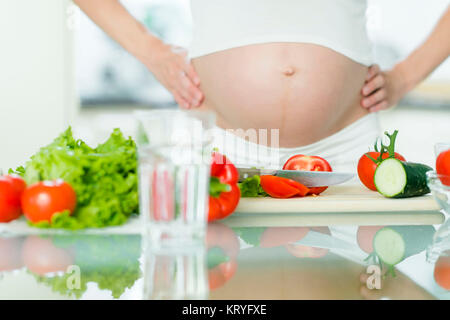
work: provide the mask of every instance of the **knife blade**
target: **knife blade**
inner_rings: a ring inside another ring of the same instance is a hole
[[[313,187],[330,186],[334,185],[341,184],[353,178],[356,174],[350,173],[335,172],[313,171],[289,170],[259,169],[250,168],[237,168],[239,173],[239,180],[241,181],[247,178],[257,175],[272,175],[291,179],[295,181],[299,182],[308,187]]]

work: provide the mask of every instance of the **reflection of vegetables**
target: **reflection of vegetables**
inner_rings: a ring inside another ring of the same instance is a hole
[[[22,258],[27,269],[31,272],[40,275],[44,275],[48,273],[59,272],[65,272],[70,265],[74,263],[73,253],[69,250],[56,247],[50,239],[37,236],[29,236],[24,243],[22,251]]]
[[[385,133],[389,139],[389,146],[385,146],[382,142],[379,149],[376,142],[374,148],[375,151],[364,154],[359,160],[357,169],[359,178],[364,185],[369,189],[373,191],[377,191],[374,182],[374,175],[378,165],[384,159],[391,158],[395,158],[405,162],[405,158],[401,155],[395,152],[395,142],[398,132],[397,130],[391,135],[386,132]]]
[[[51,181],[53,182],[48,181],[35,183],[27,188],[23,193],[21,202],[24,213],[27,219],[35,223],[45,221],[50,223],[53,215],[56,213],[60,213],[66,211],[68,215],[72,214],[76,206],[76,194],[72,187],[67,183],[61,180]]]
[[[233,213],[239,203],[240,197],[240,191],[237,184],[239,176],[238,172],[234,165],[224,156],[216,152],[215,151],[212,155],[210,192],[208,221],[212,221],[225,218]]]
[[[369,254],[373,252],[373,239],[377,231],[384,227],[385,226],[360,226],[359,228],[358,226],[357,237],[357,242],[359,246],[364,252],[369,253]]]
[[[435,265],[434,272],[434,278],[437,284],[441,287],[447,290],[450,290],[450,256],[441,256],[437,261]],[[447,252],[447,254],[450,254],[450,252]]]
[[[40,227],[47,227],[73,229],[77,229],[89,227],[103,227],[123,224],[133,212],[138,210],[136,146],[132,139],[125,139],[119,129],[115,129],[108,140],[94,149],[88,146],[82,141],[74,139],[70,127],[49,145],[43,148],[28,161],[24,167],[18,167],[17,172],[23,176],[28,185],[43,180],[51,180],[62,179],[71,185],[76,193],[78,202],[76,211],[72,216],[62,213],[50,224],[39,224]]]
[[[442,152],[441,152],[438,156],[436,160],[436,168],[437,174],[444,176],[445,177],[440,177],[441,182],[445,185],[450,186],[450,149],[447,150]]]
[[[260,240],[260,246],[263,247],[268,248],[280,246],[301,240],[308,232],[310,228],[304,227],[268,227],[262,234]]]
[[[261,185],[264,191],[272,197],[279,198],[290,198],[296,196],[306,196],[310,190],[310,189],[300,183],[290,179],[286,178],[269,175],[262,175],[261,178]]]
[[[294,256],[300,258],[319,258],[323,257],[327,255],[330,249],[310,246],[301,245],[293,243],[285,245],[287,251]],[[331,235],[331,233],[328,227],[311,227],[310,230],[316,232],[324,234]]]
[[[267,229],[264,227],[239,227],[237,228],[233,228],[233,230],[237,236],[238,236],[247,244],[255,247],[260,245],[260,241],[262,233]]]
[[[206,239],[206,243],[208,248],[207,256],[209,287],[211,291],[222,286],[233,277],[236,271],[237,267],[236,259],[240,250],[239,241],[234,232],[227,226],[217,223],[208,224]]]
[[[326,171],[330,172],[332,169],[329,163],[324,159],[318,156],[294,155],[286,161],[283,167],[283,170],[292,170],[315,171]],[[308,194],[313,194],[318,195],[326,190],[327,186],[321,187],[314,187],[310,189]]]
[[[56,236],[52,238],[54,245],[57,247],[74,252],[74,260],[73,264],[80,267],[81,277],[81,289],[67,289],[67,280],[72,274],[67,274],[51,277],[37,276],[38,281],[51,286],[53,290],[62,294],[80,298],[87,288],[87,283],[95,281],[100,289],[111,291],[114,298],[118,298],[122,295],[126,288],[131,288],[140,276],[140,267],[139,260],[141,249],[140,236],[128,235],[85,235],[81,236]]]
[[[427,182],[426,172],[433,169],[428,166],[421,164],[406,162],[401,161],[397,159],[389,158],[381,162],[375,172],[374,178],[374,182],[378,191],[386,197],[393,198],[404,198],[424,195],[430,192]]]
[[[5,176],[0,176],[0,223],[9,222],[16,219],[21,216],[21,211],[20,198],[22,193],[25,188],[25,184],[23,180],[19,177],[11,175]]]
[[[382,262],[389,266],[395,265],[407,258],[411,256],[419,253],[427,248],[427,247],[432,241],[435,230],[433,226],[427,225],[429,226],[391,226],[380,229],[374,236],[373,243],[374,252]]]
[[[256,175],[251,177],[247,178],[240,183],[239,182],[239,187],[241,192],[241,196],[244,197],[262,197],[267,196],[267,194],[262,188],[260,182],[260,176]]]

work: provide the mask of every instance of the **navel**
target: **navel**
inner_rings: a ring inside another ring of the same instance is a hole
[[[292,67],[290,67],[286,68],[283,72],[283,74],[287,76],[291,76],[295,74],[296,70]]]

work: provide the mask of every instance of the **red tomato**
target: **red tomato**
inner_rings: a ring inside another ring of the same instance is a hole
[[[286,161],[283,167],[283,170],[292,170],[313,171],[332,171],[330,164],[324,159],[320,157],[316,156],[294,155]],[[322,187],[316,187],[310,188],[309,194],[313,194],[317,195],[321,193],[327,189],[327,185]]]
[[[436,168],[437,174],[442,175],[445,177],[440,177],[441,182],[445,185],[450,186],[450,149],[440,153],[436,161]]]
[[[374,159],[376,159],[380,156],[380,152],[369,152],[365,154],[360,158],[357,169],[358,175],[362,183],[369,189],[373,191],[377,191],[374,182],[374,174],[376,169],[378,165],[374,162],[368,157],[365,155],[367,154]],[[401,154],[395,153],[395,158],[396,158],[402,161],[407,161]],[[389,155],[388,153],[384,153],[381,159],[386,159]]]
[[[373,252],[373,239],[377,231],[384,227],[382,226],[361,226],[358,228],[357,235],[357,242],[360,248],[364,251],[369,254]]]
[[[25,188],[25,182],[20,177],[8,175],[9,176],[0,176],[0,223],[5,222],[9,222],[18,218],[21,214],[21,205],[20,201],[22,193]]]
[[[438,260],[435,265],[434,274],[434,278],[437,284],[441,287],[447,290],[450,290],[450,256],[441,256]],[[447,253],[450,253],[450,252],[447,251]]]
[[[240,190],[237,184],[230,184],[230,191],[226,192],[222,192],[218,197],[210,196],[209,199],[209,205],[208,222],[216,220],[225,218],[233,213],[237,206],[239,202],[240,198]]]
[[[329,251],[328,249],[309,246],[300,245],[291,243],[284,246],[289,253],[296,257],[303,258],[320,258],[326,256]],[[313,231],[329,235],[332,235],[328,227],[311,227],[310,229]]]
[[[66,271],[68,267],[73,264],[74,260],[73,254],[71,251],[56,247],[53,243],[51,239],[42,238],[38,236],[29,236],[25,241],[22,251],[22,258],[26,267],[33,273],[40,275],[44,275],[48,273]]]
[[[74,212],[76,205],[76,194],[72,187],[67,183],[61,180],[57,180],[55,181],[51,181],[39,182],[30,186],[23,192],[21,201],[23,210],[26,217],[31,221],[35,223],[37,222],[46,221],[51,222],[51,219],[54,214],[68,210],[71,214]]]
[[[303,196],[307,195],[310,189],[300,183],[290,179],[268,175],[262,175],[261,177],[260,184],[264,191],[272,197],[279,198],[289,198],[295,196]]]
[[[262,234],[260,240],[260,246],[263,247],[268,248],[280,246],[301,240],[308,232],[310,228],[304,227],[267,227]]]

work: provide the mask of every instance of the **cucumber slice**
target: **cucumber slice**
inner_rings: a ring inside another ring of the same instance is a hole
[[[374,182],[377,189],[383,196],[390,198],[402,198],[420,196],[429,193],[430,191],[427,184],[426,172],[433,169],[427,165],[408,162],[404,162],[394,158],[388,158],[380,163],[377,168],[374,175]]]
[[[373,241],[373,247],[376,254],[385,264],[393,266],[404,260],[406,258],[419,253],[426,249],[432,242],[435,231],[434,227],[430,225],[426,226],[391,226],[380,229],[375,235]]]

